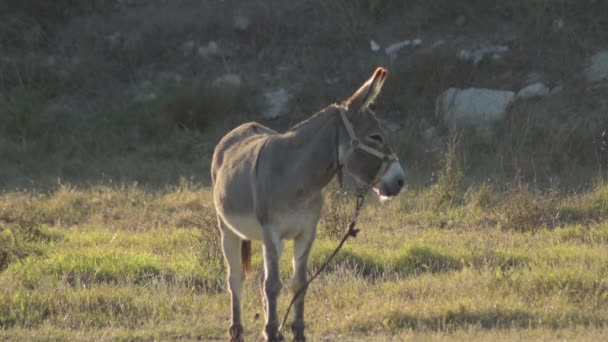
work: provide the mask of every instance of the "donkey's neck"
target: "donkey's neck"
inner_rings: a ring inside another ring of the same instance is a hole
[[[299,177],[297,181],[298,192],[318,192],[328,184],[337,172],[337,142],[337,130],[341,128],[337,125],[339,118],[338,108],[331,106],[314,115],[308,119],[296,125],[283,135],[290,154],[289,158],[292,168]]]

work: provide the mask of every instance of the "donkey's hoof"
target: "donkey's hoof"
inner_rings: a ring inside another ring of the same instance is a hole
[[[230,341],[233,342],[244,342],[244,333],[243,328],[240,324],[237,324],[230,326],[229,331],[230,337]]]
[[[266,336],[266,341],[271,342],[283,342],[285,341],[284,336],[279,332],[277,332],[272,335],[274,336]]]
[[[304,324],[302,323],[299,324],[295,323],[291,327],[294,338],[294,342],[305,342],[306,338],[304,334]]]

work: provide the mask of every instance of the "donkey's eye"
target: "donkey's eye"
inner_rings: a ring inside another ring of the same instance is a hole
[[[372,134],[367,137],[371,140],[379,144],[383,144],[384,142],[383,137],[381,135],[377,134]]]

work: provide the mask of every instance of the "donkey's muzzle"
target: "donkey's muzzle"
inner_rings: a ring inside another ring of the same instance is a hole
[[[403,170],[399,162],[398,161],[394,161],[375,187],[375,190],[380,197],[393,197],[399,194],[404,184],[404,178],[405,178]]]

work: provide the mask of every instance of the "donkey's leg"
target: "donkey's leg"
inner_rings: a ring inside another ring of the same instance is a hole
[[[315,238],[316,231],[314,228],[303,232],[294,239],[294,254],[293,261],[294,275],[292,281],[291,287],[294,294],[302,288],[304,287],[307,281],[307,275],[306,275],[308,259],[313,242]],[[304,298],[307,290],[304,290],[297,298],[294,303],[294,322],[292,326],[292,330],[294,337],[294,341],[305,341],[304,330]]]
[[[278,331],[277,300],[282,286],[280,281],[279,264],[280,257],[283,249],[283,241],[278,237],[269,237],[264,239],[263,245],[264,261],[264,290],[266,305],[266,322],[264,334],[268,341],[282,341],[283,337]]]
[[[241,239],[230,230],[221,219],[218,219],[222,234],[222,244],[224,256],[228,265],[228,286],[231,296],[232,310],[231,321],[231,325],[229,329],[230,339],[235,342],[244,340],[243,332],[243,328],[241,324],[241,300],[243,284],[245,277],[241,262]]]

